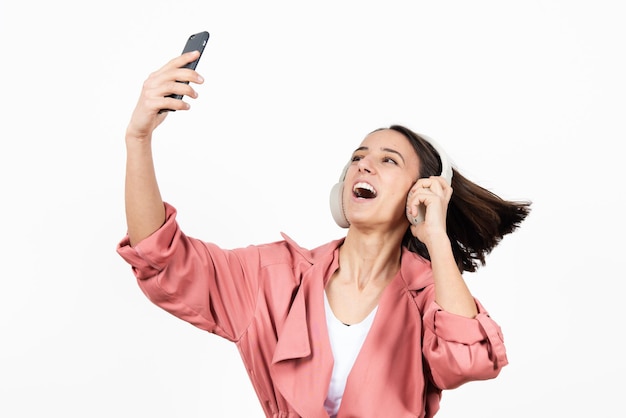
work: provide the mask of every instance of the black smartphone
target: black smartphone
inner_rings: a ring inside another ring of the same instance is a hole
[[[188,38],[181,55],[185,53],[197,50],[200,52],[200,56],[195,60],[187,64],[183,68],[187,68],[195,70],[204,50],[209,38],[209,32],[205,31],[193,34]],[[173,94],[166,96],[177,99],[181,100],[183,95]],[[171,109],[164,109],[161,111],[176,111]],[[189,84],[185,81],[184,83]]]

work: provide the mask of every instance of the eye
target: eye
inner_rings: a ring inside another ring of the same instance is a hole
[[[353,155],[351,161],[354,162],[360,161],[362,158],[362,156],[358,155]]]
[[[383,158],[383,162],[387,163],[391,163],[395,165],[397,165],[397,161],[391,157],[387,157],[389,156]]]

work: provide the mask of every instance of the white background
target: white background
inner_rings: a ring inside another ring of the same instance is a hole
[[[212,36],[197,70],[207,78],[189,112],[171,113],[155,137],[155,157],[163,196],[179,209],[179,220],[187,233],[229,247],[275,241],[282,230],[304,246],[313,247],[346,233],[332,222],[327,196],[350,153],[370,130],[398,122],[431,136],[445,147],[462,173],[505,198],[533,200],[533,212],[518,232],[506,237],[479,272],[465,275],[469,286],[503,328],[510,363],[496,380],[471,383],[444,394],[439,418],[482,417],[623,416],[624,362],[623,172],[626,102],[625,13],[622,1],[314,1],[141,1],[93,2],[36,0],[29,2],[4,2],[0,5],[1,101],[0,183],[1,187],[0,417],[262,417],[261,410],[234,345],[172,317],[149,302],[137,287],[129,267],[114,251],[126,228],[123,207],[124,131],[145,77],[181,51],[188,35],[207,29]]]

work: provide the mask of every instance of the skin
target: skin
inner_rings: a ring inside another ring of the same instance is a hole
[[[419,203],[426,205],[425,223],[411,227],[412,233],[425,243],[431,256],[437,301],[444,310],[471,318],[477,314],[475,303],[456,266],[445,228],[446,209],[453,190],[438,176],[415,181],[419,170],[419,159],[406,137],[390,129],[369,134],[353,155],[353,162],[346,175],[344,191],[345,209],[351,224],[340,251],[339,268],[329,280],[326,291],[331,307],[339,319],[346,323],[359,323],[376,305],[384,289],[400,269],[401,239],[409,223],[405,215],[407,208],[415,216]],[[156,178],[152,153],[152,133],[165,119],[169,112],[158,113],[160,109],[166,108],[184,111],[190,108],[187,101],[164,97],[173,93],[195,98],[199,97],[192,85],[203,83],[203,78],[194,70],[179,68],[197,58],[199,52],[195,51],[174,58],[146,79],[126,131],[126,152],[125,204],[128,236],[132,247],[160,228],[165,220],[164,206]],[[358,199],[353,196],[352,187],[357,181],[368,181],[377,191],[377,198],[369,200]],[[176,82],[186,80],[189,84]]]

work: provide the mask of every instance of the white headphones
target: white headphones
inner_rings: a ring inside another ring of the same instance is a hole
[[[346,174],[351,162],[344,166],[338,182],[332,188],[330,194],[330,205],[331,213],[337,225],[343,228],[348,228],[350,224],[345,214],[343,204],[343,187]],[[439,155],[441,161],[442,169],[440,176],[444,178],[450,186],[453,173],[449,157],[443,149],[431,138],[422,134],[417,134],[430,144]],[[411,223],[415,225],[424,221],[424,208],[420,207],[417,217],[414,218],[407,213],[407,217]]]

